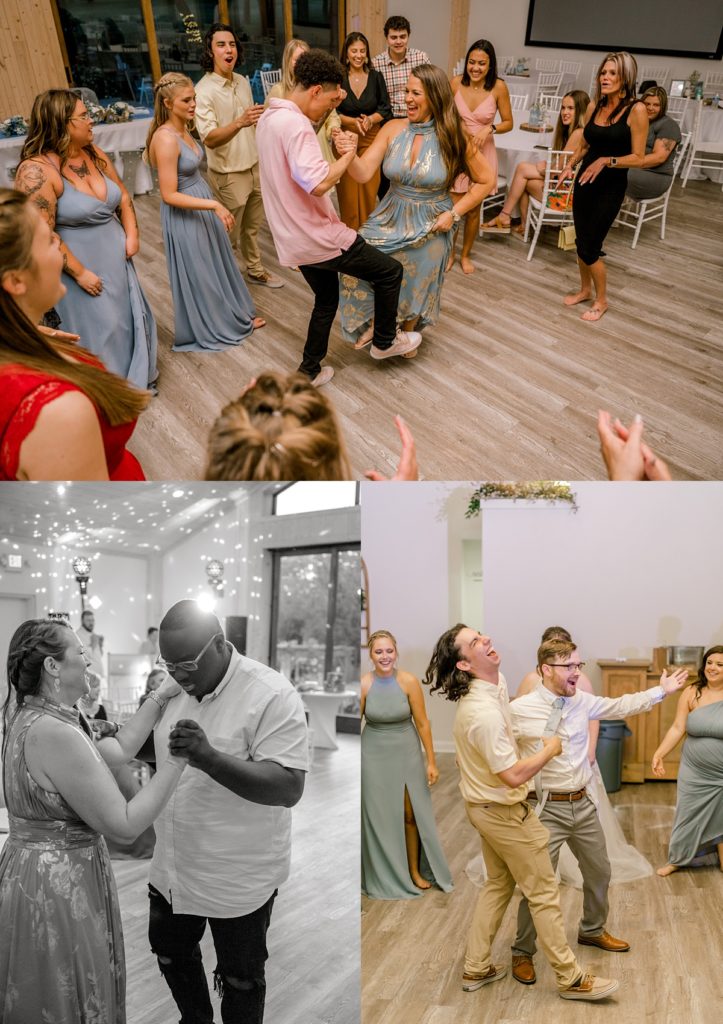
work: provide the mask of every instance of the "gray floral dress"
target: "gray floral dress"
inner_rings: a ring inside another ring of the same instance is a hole
[[[82,821],[59,793],[42,789],[30,776],[25,759],[25,741],[29,727],[42,715],[51,715],[81,730],[78,712],[41,698],[28,697],[15,714],[8,731],[3,768],[4,785],[10,825],[9,837],[0,856],[0,1020],[5,1024],[125,1024],[125,961],[119,905],[107,847],[102,836]]]

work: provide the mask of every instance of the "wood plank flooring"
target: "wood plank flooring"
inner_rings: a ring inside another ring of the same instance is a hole
[[[457,265],[445,280],[440,322],[426,333],[418,358],[378,363],[345,345],[335,324],[328,361],[337,374],[325,390],[338,409],[357,478],[369,467],[392,474],[399,453],[392,414],[403,413],[416,437],[421,475],[427,479],[604,479],[595,426],[598,407],[605,407],[628,422],[637,411],[643,415],[649,444],[669,461],[675,479],[723,479],[723,194],[713,182],[690,182],[684,191],[676,184],[670,203],[666,241],[659,241],[657,221],[643,227],[637,250],[630,249],[631,230],[613,229],[607,239],[610,310],[598,324],[587,324],[561,303],[564,294],[578,285],[575,255],[556,249],[556,230],[546,228],[531,263],[526,262],[527,247],[511,236],[477,240],[473,254],[478,272],[466,277]],[[239,348],[226,353],[172,354],[173,313],[160,231],[158,195],[137,198],[143,246],[135,262],[159,324],[161,394],[143,416],[131,444],[151,479],[196,479],[204,474],[206,434],[218,411],[254,375],[269,367],[286,371],[297,368],[311,308],[311,293],[300,274],[278,267],[269,231],[262,231],[262,247],[267,266],[286,280],[283,290],[250,286],[266,326]]]
[[[302,800],[293,811],[292,861],[290,877],[281,888],[274,906],[268,940],[266,1021],[270,1024],[359,1024],[360,907],[359,886],[359,736],[339,735],[337,751],[317,750]],[[147,944],[147,885],[149,861],[113,861],[119,891],[126,948],[128,1024],[176,1024],[178,1012]],[[202,941],[203,958],[211,990],[216,961],[209,930]],[[219,999],[212,991],[216,1020],[220,1021]]]
[[[583,894],[578,890],[561,886],[561,903],[568,939],[583,965],[594,973],[619,979],[620,987],[616,994],[602,1003],[563,1002],[557,995],[553,973],[540,951],[535,958],[538,980],[534,986],[522,986],[509,976],[474,993],[462,993],[461,980],[465,940],[479,890],[465,877],[464,866],[479,850],[479,838],[465,817],[453,754],[439,755],[440,781],[432,790],[437,824],[456,886],[450,895],[433,889],[418,899],[388,902],[362,898],[362,1024],[533,1024],[554,1020],[562,1024],[642,1024],[718,1024],[723,1003],[723,976],[720,970],[720,952],[723,947],[723,874],[715,867],[681,871],[663,880],[657,876],[610,887],[609,932],[629,940],[633,949],[625,954],[611,954],[575,944]],[[611,798],[626,836],[656,867],[665,863],[675,798],[673,783],[650,782],[643,785],[626,785]],[[492,949],[495,960],[509,965],[520,891],[515,893]]]

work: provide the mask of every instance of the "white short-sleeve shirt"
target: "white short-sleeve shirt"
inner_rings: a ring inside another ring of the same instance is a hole
[[[245,916],[262,906],[288,876],[290,860],[291,809],[280,806],[269,806],[246,801],[210,778],[206,773],[189,766],[184,770],[176,790],[155,823],[157,840],[150,872],[150,882],[172,905],[174,912],[221,918]],[[199,701],[184,692],[170,701],[155,728],[156,759],[159,768],[168,755],[168,735],[178,719],[193,719],[202,727],[212,747],[242,760],[272,761],[289,768],[308,770],[308,744],[306,720],[301,698],[288,680],[270,667],[241,656],[234,649],[226,674],[216,689]]]

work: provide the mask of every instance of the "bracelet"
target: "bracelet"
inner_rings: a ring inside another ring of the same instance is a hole
[[[156,703],[162,712],[164,711],[167,704],[169,698],[165,698],[161,696],[156,691],[152,691],[148,694],[147,701],[152,701]]]

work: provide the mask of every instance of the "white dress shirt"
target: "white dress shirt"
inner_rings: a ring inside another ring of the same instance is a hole
[[[660,684],[641,692],[626,694],[618,698],[606,698],[580,690],[572,697],[564,698],[561,721],[557,731],[562,743],[562,753],[547,763],[540,773],[542,789],[552,792],[575,792],[589,784],[592,772],[588,757],[588,724],[591,719],[620,719],[649,710],[666,695]],[[511,702],[510,707],[514,734],[523,758],[531,755],[540,749],[542,732],[550,715],[556,696],[540,682],[532,692]]]
[[[174,912],[226,919],[246,915],[261,907],[288,876],[290,860],[291,809],[280,806],[269,806],[248,801],[220,785],[199,769],[187,766],[171,799],[154,823],[157,839],[150,871],[150,883],[172,904]],[[202,727],[212,747],[245,761],[272,761],[289,768],[308,770],[308,741],[305,715],[301,698],[289,681],[273,669],[244,657],[233,651],[226,675],[216,689],[199,701],[183,692],[170,700],[155,728],[156,761],[159,768],[168,755],[168,736],[174,724],[181,719],[192,719]]]

